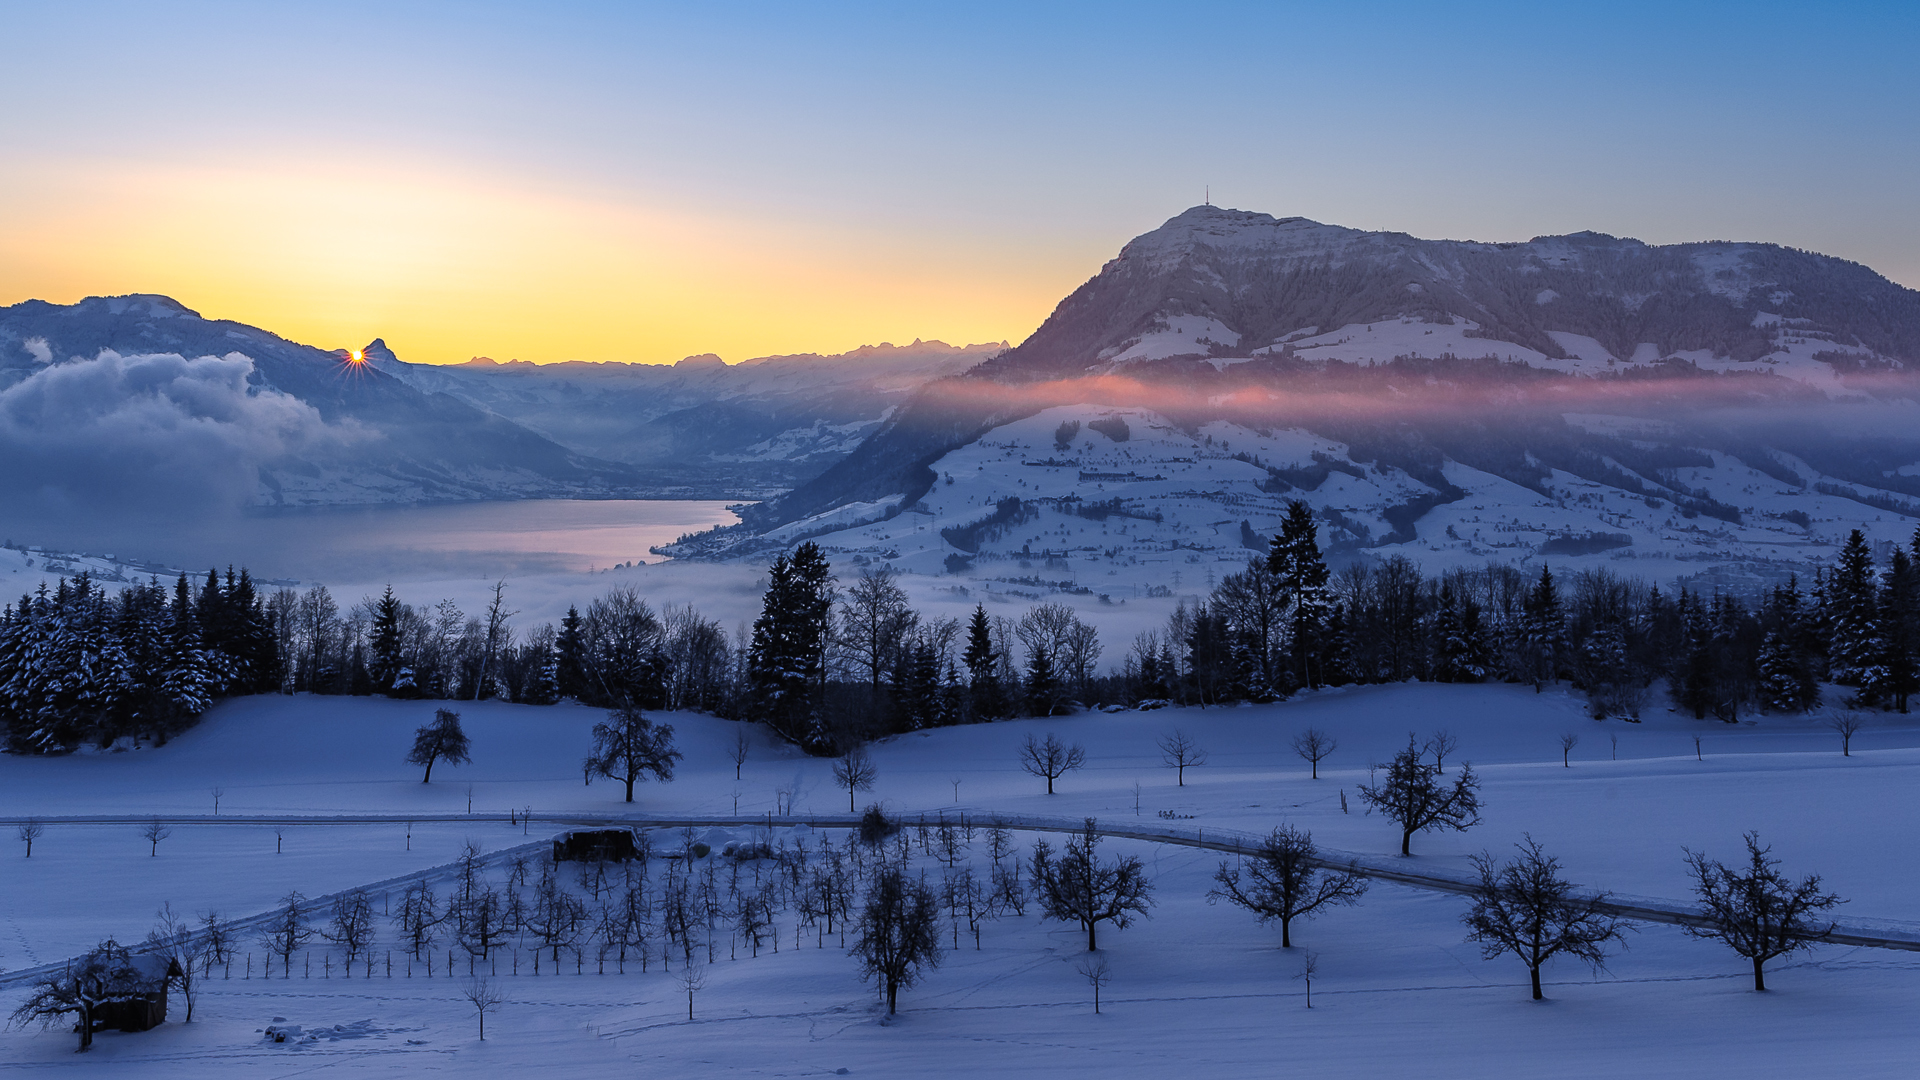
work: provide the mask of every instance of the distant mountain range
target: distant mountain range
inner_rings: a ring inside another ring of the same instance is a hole
[[[8,520],[29,522],[37,513],[215,512],[245,506],[302,507],[531,498],[756,498],[784,490],[844,456],[923,381],[964,371],[1005,347],[919,342],[863,348],[840,356],[772,356],[730,366],[709,355],[667,365],[471,361],[448,369],[404,363],[378,339],[359,354],[295,343],[253,326],[206,318],[166,296],[91,297],[71,306],[29,301],[0,309],[0,456],[12,466],[0,479],[0,496],[13,495]]]
[[[424,392],[445,394],[509,419],[579,453],[627,464],[655,483],[740,497],[766,497],[809,479],[850,452],[928,380],[960,374],[1007,348],[1005,343],[958,346],[917,339],[909,345],[880,344],[837,355],[804,354],[761,357],[730,365],[710,354],[687,358],[673,365],[573,362],[538,364],[477,358],[462,365],[438,366],[402,363],[378,340],[363,350],[367,358],[383,371]]]
[[[1514,558],[1553,549],[1617,560],[1659,547],[1674,556],[1677,532],[1784,520],[1780,546],[1739,554],[1748,539],[1696,537],[1694,555],[1790,565],[1823,549],[1830,528],[1799,525],[1800,519],[1883,519],[1890,538],[1920,516],[1920,294],[1847,261],[1772,245],[1719,242],[1658,246],[1588,232],[1505,244],[1426,240],[1202,205],[1137,238],[1063,302],[1030,338],[959,376],[930,382],[846,458],[790,492],[749,509],[740,525],[674,548],[676,554],[726,557],[770,550],[805,536],[861,557],[929,571],[994,556],[993,542],[914,544],[901,530],[937,538],[1005,498],[1056,500],[1021,512],[1065,536],[1081,529],[1072,501],[1108,503],[1122,492],[1139,515],[1160,514],[1158,542],[1222,552],[1271,529],[1285,497],[1304,497],[1318,509],[1333,541],[1360,555],[1487,551],[1447,518],[1464,503],[1554,505],[1553,522],[1505,521],[1501,547]],[[1102,417],[1149,425],[1168,460],[1250,459],[1184,480],[1210,506],[1153,507],[1167,470],[1113,470],[1134,449],[1087,434]],[[952,507],[957,463],[964,459],[978,482]],[[1035,441],[1035,415],[1059,418],[1060,439]],[[1046,527],[997,529],[1032,551]],[[1055,552],[1056,569],[1111,567],[1111,554],[1083,566]]]

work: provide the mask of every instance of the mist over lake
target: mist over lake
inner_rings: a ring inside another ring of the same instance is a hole
[[[679,500],[521,500],[392,507],[350,507],[284,511],[258,511],[192,525],[156,529],[141,521],[90,522],[85,529],[10,522],[0,526],[15,542],[76,549],[190,569],[231,564],[248,566],[263,578],[323,581],[517,575],[580,572],[630,562],[659,562],[649,549],[679,536],[738,520],[724,502]]]

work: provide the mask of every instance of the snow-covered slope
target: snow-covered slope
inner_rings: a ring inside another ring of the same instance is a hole
[[[806,826],[808,815],[846,811],[829,767],[742,725],[691,714],[663,714],[686,757],[672,784],[644,784],[629,807],[615,785],[580,785],[578,762],[602,713],[580,707],[267,696],[218,705],[200,727],[160,748],[48,758],[0,757],[0,818],[114,815],[112,824],[49,820],[29,860],[14,840],[0,884],[0,965],[14,972],[55,964],[107,935],[138,942],[163,901],[189,917],[245,918],[277,908],[296,889],[311,900],[371,885],[376,965],[343,973],[339,948],[317,935],[269,980],[258,933],[241,934],[233,965],[201,979],[191,1025],[176,992],[168,1022],[146,1034],[103,1033],[78,1057],[70,1030],[13,1024],[0,1031],[0,1062],[23,1074],[211,1079],[320,1072],[372,1077],[451,1073],[598,1078],[637,1071],[677,1076],[1242,1077],[1286,1069],[1312,1075],[1465,1078],[1555,1076],[1903,1077],[1912,1072],[1919,993],[1908,952],[1826,946],[1768,965],[1769,993],[1754,994],[1744,960],[1668,925],[1644,924],[1599,972],[1562,958],[1545,968],[1547,1004],[1529,1002],[1525,967],[1464,942],[1466,899],[1377,881],[1358,903],[1293,923],[1293,949],[1239,908],[1207,900],[1220,854],[1140,841],[1105,840],[1102,855],[1138,855],[1154,885],[1152,916],[1098,936],[1111,975],[1097,1016],[1078,963],[1089,958],[1079,927],[1041,919],[1035,907],[982,920],[980,941],[942,909],[943,963],[902,993],[891,1020],[840,939],[780,902],[777,939],[754,951],[721,915],[693,961],[707,976],[689,1008],[679,951],[667,961],[658,911],[624,964],[592,938],[533,972],[531,935],[518,935],[472,968],[507,994],[478,1041],[465,954],[437,937],[433,970],[412,959],[392,918],[405,884],[424,874],[444,902],[465,844],[502,857],[482,861],[485,885],[507,890],[510,862],[569,824],[650,815],[759,817],[792,791],[800,823],[696,831],[696,839],[807,841],[810,868],[823,866],[822,834],[844,851],[846,832]],[[1523,687],[1425,684],[1323,691],[1275,705],[1064,717],[937,729],[876,743],[874,798],[898,813],[975,825],[952,866],[913,843],[906,856],[936,889],[962,866],[985,879],[993,867],[982,823],[998,811],[1255,838],[1282,823],[1310,832],[1317,845],[1434,874],[1470,873],[1469,856],[1535,838],[1581,886],[1684,902],[1691,892],[1682,847],[1730,860],[1751,828],[1794,875],[1813,873],[1850,902],[1836,913],[1844,923],[1913,925],[1914,866],[1887,846],[1919,825],[1920,729],[1896,716],[1875,722],[1842,758],[1836,737],[1811,716],[1729,727],[1656,711],[1643,724],[1593,723],[1573,696]],[[1451,730],[1482,781],[1483,822],[1468,832],[1423,834],[1401,861],[1397,830],[1354,797],[1373,763],[1403,746],[1409,727]],[[463,712],[474,760],[424,783],[403,759],[413,728],[442,706]],[[1050,795],[1016,765],[1023,738],[1051,733],[1085,747],[1088,760]],[[1154,743],[1180,728],[1212,755],[1178,787]],[[772,861],[711,857],[720,898],[773,879]],[[1315,781],[1288,742],[1311,725],[1339,737]],[[656,899],[688,862],[659,856],[632,871]],[[752,741],[739,780],[726,748],[743,729]],[[653,830],[655,852],[685,849],[680,829]],[[1299,974],[1308,949],[1318,958],[1309,1011]],[[153,851],[140,832],[156,816],[173,831]],[[269,1023],[305,1029],[288,1044],[266,1040]],[[22,1000],[19,983],[0,981],[0,1012]],[[591,905],[588,888],[569,871],[559,884]],[[1560,734],[1584,736],[1563,768]],[[539,818],[530,828],[505,818],[529,806]],[[1038,837],[1015,833],[1021,863]]]
[[[1850,530],[1860,528],[1875,542],[1905,543],[1920,523],[1920,501],[1895,491],[1847,482],[1796,460],[1794,473],[1772,460],[1765,473],[1726,453],[1698,451],[1666,469],[1582,457],[1582,474],[1543,465],[1528,484],[1450,458],[1434,469],[1408,468],[1302,428],[1257,429],[1223,419],[1186,430],[1149,408],[1054,406],[995,428],[930,464],[937,479],[921,498],[848,503],[772,530],[741,550],[767,552],[811,537],[835,560],[973,578],[975,587],[1030,596],[1060,591],[1124,598],[1204,590],[1264,549],[1292,500],[1302,500],[1317,512],[1324,542],[1337,561],[1405,554],[1431,571],[1496,561],[1521,565],[1600,566],[1662,582],[1731,567],[1756,580],[1774,580],[1829,564]],[[1565,429],[1601,448],[1672,450],[1672,434],[1661,422],[1597,414],[1568,414]]]
[[[871,560],[897,552],[917,570],[991,562],[1008,551],[938,546],[950,520],[1015,497],[1096,501],[1122,494],[1162,520],[1146,529],[1156,543],[1193,545],[1178,560],[1239,560],[1241,536],[1268,533],[1286,499],[1303,498],[1319,511],[1334,545],[1355,558],[1402,553],[1443,566],[1463,558],[1632,560],[1637,571],[1666,578],[1727,562],[1771,577],[1802,569],[1854,526],[1880,539],[1904,538],[1920,515],[1920,296],[1852,263],[1763,244],[1704,243],[1661,247],[1590,233],[1503,244],[1418,239],[1206,206],[1191,209],[1133,242],[1060,305],[1034,336],[956,379],[929,385],[842,462],[791,492],[746,511],[742,526],[679,549],[683,555],[759,553],[809,534]],[[1111,414],[1143,415],[1163,454],[1195,461],[1159,481],[1130,481],[1121,489],[1077,478],[1142,451],[1089,436],[1049,453],[1054,425]],[[1009,443],[1076,465],[1049,473],[992,464]],[[1053,561],[1098,576],[1125,576],[1108,545]],[[900,521],[849,532],[847,521],[897,512]],[[902,533],[937,518],[924,545]],[[968,489],[957,507],[946,478]],[[1022,513],[1073,513],[1050,505]]]

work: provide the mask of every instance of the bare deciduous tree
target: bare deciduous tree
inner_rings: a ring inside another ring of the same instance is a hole
[[[898,865],[882,865],[870,884],[858,923],[858,936],[850,951],[861,960],[865,976],[875,979],[886,995],[890,1015],[896,1011],[898,989],[912,986],[926,970],[938,966],[942,957],[939,930],[939,904],[931,889],[922,881],[908,879]]]
[[[1563,733],[1559,740],[1563,755],[1563,767],[1570,768],[1570,751],[1579,743],[1579,736],[1574,733]]]
[[[504,988],[498,985],[486,976],[479,976],[469,980],[463,990],[463,995],[476,1009],[479,1020],[479,1040],[484,1041],[485,1017],[488,1012],[497,1010],[506,1000]]]
[[[1386,767],[1388,776],[1381,783],[1358,785],[1362,799],[1401,826],[1403,833],[1401,855],[1410,855],[1410,839],[1416,832],[1443,829],[1463,831],[1479,822],[1478,779],[1466,763],[1450,788],[1438,780],[1437,766],[1425,765],[1418,740],[1410,736],[1408,745]]]
[[[1573,886],[1559,876],[1560,865],[1529,836],[1519,845],[1520,857],[1501,865],[1485,852],[1472,858],[1481,878],[1472,895],[1475,903],[1463,920],[1470,929],[1468,940],[1481,943],[1486,960],[1511,952],[1529,968],[1533,1000],[1544,999],[1539,969],[1553,957],[1563,954],[1579,958],[1597,969],[1603,968],[1608,945],[1620,942],[1627,924],[1607,911],[1607,894],[1575,895]]]
[[[282,906],[262,930],[261,943],[272,953],[283,958],[283,978],[290,978],[290,959],[313,935],[304,906],[306,897],[294,890],[281,899]]]
[[[1445,728],[1436,731],[1426,740],[1425,749],[1434,759],[1436,774],[1444,776],[1444,759],[1452,754],[1458,746],[1458,738]]]
[[[1055,734],[1049,732],[1044,741],[1038,741],[1031,735],[1026,736],[1021,753],[1022,768],[1033,776],[1046,778],[1048,795],[1054,794],[1054,782],[1066,773],[1083,767],[1085,760],[1085,749],[1077,744],[1070,746],[1061,742]]]
[[[142,828],[141,837],[150,842],[150,856],[157,856],[157,844],[171,836],[171,829],[158,819],[154,818]]]
[[[39,1022],[49,1028],[67,1015],[78,1015],[79,1052],[86,1052],[91,1046],[94,1025],[93,1012],[99,1005],[128,996],[140,979],[126,948],[109,938],[82,957],[71,961],[59,970],[48,973],[36,981],[29,996],[11,1015],[14,1023]]]
[[[622,781],[625,787],[625,802],[632,802],[634,784],[650,775],[662,782],[671,781],[675,765],[683,756],[673,745],[673,725],[653,725],[637,706],[627,705],[609,711],[607,721],[597,724],[593,730],[594,744],[583,766],[589,781],[595,776]]]
[[[1828,727],[1842,737],[1843,755],[1850,757],[1850,744],[1852,737],[1862,729],[1864,722],[1860,714],[1852,711],[1835,712],[1828,721]]]
[[[832,774],[836,785],[849,792],[849,812],[854,812],[857,792],[871,790],[877,777],[877,767],[863,746],[855,746],[835,761],[832,767]]]
[[[1088,981],[1092,989],[1094,1010],[1097,1016],[1101,1013],[1100,992],[1110,982],[1111,976],[1110,964],[1106,956],[1101,953],[1079,961],[1075,970]]]
[[[751,741],[745,730],[736,731],[735,737],[728,749],[729,757],[736,767],[736,780],[741,779],[741,770],[750,753],[751,747]]]
[[[345,951],[349,971],[354,961],[369,948],[373,938],[373,914],[370,900],[364,890],[354,889],[338,895],[333,903],[329,925],[322,935]]]
[[[18,836],[26,845],[26,857],[30,858],[34,840],[43,835],[45,830],[44,823],[36,818],[30,818],[18,824]]]
[[[1124,856],[1103,864],[1096,851],[1099,840],[1096,819],[1089,817],[1057,861],[1044,841],[1036,844],[1032,861],[1034,887],[1045,917],[1067,922],[1078,922],[1087,934],[1089,951],[1097,950],[1096,930],[1100,922],[1111,922],[1120,929],[1129,926],[1135,916],[1146,916],[1152,904],[1152,883],[1146,879],[1144,865],[1137,856]]]
[[[1164,765],[1177,771],[1178,786],[1184,787],[1184,768],[1205,765],[1208,754],[1184,731],[1176,730],[1158,739],[1157,743]]]
[[[1760,846],[1757,832],[1743,834],[1749,858],[1745,871],[1730,868],[1697,852],[1685,851],[1706,925],[1686,928],[1689,935],[1719,941],[1751,961],[1756,991],[1765,991],[1763,964],[1770,959],[1809,947],[1831,935],[1834,923],[1821,924],[1812,917],[1843,902],[1836,894],[1822,892],[1820,875],[1810,873],[1796,883],[1780,872],[1780,861],[1769,857],[1771,848]]]
[[[1317,850],[1309,833],[1289,826],[1277,827],[1249,858],[1239,863],[1221,863],[1214,877],[1219,887],[1209,894],[1209,902],[1225,899],[1254,913],[1262,922],[1279,920],[1282,930],[1282,948],[1291,948],[1290,925],[1295,918],[1309,918],[1322,907],[1356,904],[1366,891],[1368,883],[1355,871],[1323,872],[1317,868]]]
[[[848,662],[867,679],[871,694],[878,698],[885,673],[892,669],[894,659],[916,624],[918,615],[910,608],[908,594],[895,582],[896,572],[883,567],[879,570],[863,569],[860,578],[847,591],[840,609],[838,643]]]
[[[1318,954],[1309,950],[1304,952],[1300,973],[1296,977],[1305,981],[1305,1000],[1307,1009],[1311,1009],[1311,988],[1313,976],[1317,973]]]
[[[198,987],[198,977],[210,945],[209,936],[196,933],[191,921],[174,910],[168,902],[157,912],[157,923],[146,937],[146,951],[166,958],[180,970],[169,978],[178,986],[186,1004],[185,1023],[191,1023]]]
[[[694,1019],[694,998],[696,993],[706,987],[705,965],[697,964],[688,959],[684,963],[677,981],[678,985],[687,996],[688,1004],[688,1016],[690,1021]]]
[[[1318,728],[1309,728],[1292,740],[1292,746],[1297,755],[1310,762],[1312,771],[1311,778],[1317,780],[1317,767],[1320,761],[1326,758],[1337,749],[1337,741]]]

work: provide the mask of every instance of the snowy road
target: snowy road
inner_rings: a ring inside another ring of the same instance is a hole
[[[165,818],[167,826],[300,826],[451,823],[538,824],[561,827],[703,828],[780,827],[852,828],[860,824],[858,814],[812,814],[789,817],[771,815],[473,814],[407,815],[358,813],[321,815],[210,815]],[[1322,868],[1353,871],[1367,877],[1416,888],[1453,894],[1469,894],[1477,884],[1471,876],[1438,868],[1412,869],[1407,858],[1322,849],[1314,862]],[[1240,855],[1255,850],[1263,838],[1238,831],[1197,828],[1190,832],[1175,827],[1098,825],[1099,835]],[[1836,945],[1920,952],[1920,925],[1879,920],[1851,922],[1836,920],[1834,930],[1823,940]],[[1634,920],[1680,926],[1705,925],[1692,901],[1607,894],[1603,909]],[[1082,820],[943,806],[929,813],[900,814],[898,820],[964,814],[978,821],[997,821],[1015,832],[1072,833],[1082,828]],[[44,824],[105,825],[143,825],[156,819],[151,815],[62,815],[36,818]],[[401,886],[410,881],[450,872],[452,864],[359,887],[370,893]],[[545,846],[550,841],[544,839],[487,855],[488,863]],[[0,974],[0,986],[29,977],[37,968]],[[26,819],[0,819],[0,828],[12,827]],[[243,927],[268,917],[270,913],[238,921]],[[316,899],[316,904],[332,901],[327,895]],[[1579,889],[1584,896],[1596,890]]]

